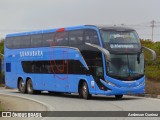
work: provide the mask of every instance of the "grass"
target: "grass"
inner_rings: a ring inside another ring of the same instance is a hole
[[[160,42],[155,42],[155,43],[149,40],[141,40],[142,45],[150,48],[154,50],[155,50],[155,51],[157,55],[157,57],[155,61],[152,61],[151,58],[151,54],[145,51],[144,50],[145,60],[145,74],[147,78],[146,82],[146,86],[145,91],[146,89],[146,94],[151,94],[151,97],[157,97],[155,96],[160,95]]]
[[[158,66],[153,66],[155,65],[147,66],[146,64],[146,69],[145,70],[146,72],[145,73],[148,79],[154,81],[152,82],[156,81],[160,81],[160,67]]]

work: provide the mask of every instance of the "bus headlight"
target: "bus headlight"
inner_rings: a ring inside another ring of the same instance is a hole
[[[137,85],[137,87],[140,87],[145,85],[145,82],[140,83],[142,84]]]

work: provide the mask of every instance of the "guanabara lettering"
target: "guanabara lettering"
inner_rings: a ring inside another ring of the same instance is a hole
[[[44,56],[43,55],[43,51],[41,50],[37,50],[35,51],[21,51],[20,53],[20,57],[35,57],[33,56],[38,57]]]

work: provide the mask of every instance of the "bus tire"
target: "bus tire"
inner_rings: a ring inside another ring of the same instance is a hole
[[[22,78],[21,77],[18,83],[18,90],[21,92],[19,93],[24,93],[22,94],[26,93],[26,86]]]
[[[116,100],[117,99],[120,99],[124,96],[122,95],[115,95]]]
[[[29,79],[27,81],[27,93],[30,94],[34,94],[33,85],[32,81],[33,80]]]
[[[91,96],[90,92],[89,94],[88,86],[86,82],[83,82],[81,90],[82,96],[84,99],[89,99]]]
[[[82,98],[83,98],[82,90],[80,90],[79,93],[79,97]],[[82,89],[82,88],[81,87],[81,89]]]
[[[80,87],[78,91],[79,91],[79,97],[82,98],[83,98],[82,89],[82,85],[80,85]]]

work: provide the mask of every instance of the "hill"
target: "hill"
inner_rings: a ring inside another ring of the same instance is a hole
[[[144,50],[145,60],[145,66],[146,82],[146,94],[151,94],[152,97],[155,97],[160,94],[160,42],[154,42],[147,40],[141,40],[142,45],[144,46],[152,49],[155,50],[155,51],[157,55],[157,57],[155,61],[152,61],[151,58],[151,54],[145,51]]]
[[[141,40],[142,45],[152,49],[155,50],[155,51],[157,55],[157,57],[155,61],[152,61],[151,58],[151,54],[145,51],[144,50],[145,60],[145,66],[146,64],[145,68],[146,66],[145,70],[147,71],[145,71],[147,78],[152,80],[159,81],[160,81],[160,74],[159,76],[160,72],[160,42],[152,42],[148,40]]]

